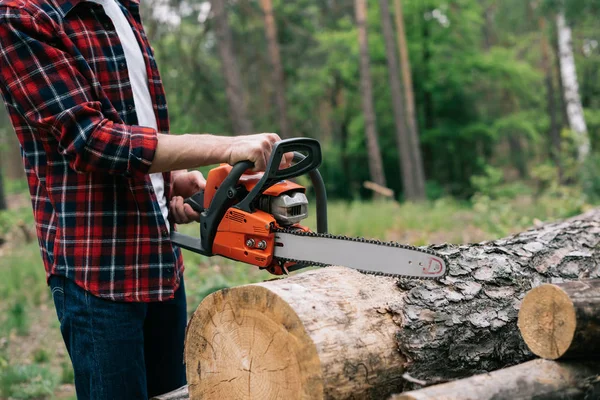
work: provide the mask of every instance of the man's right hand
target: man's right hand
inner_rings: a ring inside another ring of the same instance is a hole
[[[254,162],[254,171],[264,171],[271,156],[273,145],[282,139],[276,133],[262,133],[260,134],[233,137],[227,162],[232,165],[238,162],[248,160]],[[286,153],[282,158],[280,168],[287,168],[291,164],[293,157],[293,153]]]

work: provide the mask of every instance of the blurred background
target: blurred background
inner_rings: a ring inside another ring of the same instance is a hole
[[[329,216],[331,233],[372,237],[417,245],[445,242],[464,243],[499,238],[540,223],[576,215],[600,202],[600,0],[220,0],[143,0],[141,4],[146,31],[155,52],[168,97],[172,133],[214,133],[228,135],[275,131],[283,137],[307,136],[319,139],[324,151],[323,174],[330,199]],[[0,121],[0,399],[74,398],[73,376],[46,284],[33,226],[33,219],[16,137],[2,107]],[[193,312],[203,297],[217,289],[272,278],[252,267],[217,258],[209,259],[185,252],[189,312]],[[184,226],[186,233],[197,234],[197,225]]]

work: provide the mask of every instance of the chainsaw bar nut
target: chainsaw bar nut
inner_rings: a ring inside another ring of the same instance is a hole
[[[254,248],[255,244],[255,243],[254,239],[251,238],[246,241],[246,246],[250,248]]]

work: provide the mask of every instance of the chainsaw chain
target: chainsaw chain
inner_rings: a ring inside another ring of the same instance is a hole
[[[363,237],[350,237],[343,235],[335,235],[327,233],[318,233],[290,228],[274,228],[270,229],[275,233],[283,233],[298,236],[322,238],[341,240],[373,244],[378,245],[405,249],[428,254],[443,259],[446,266],[446,270],[444,275],[435,277],[412,277],[403,275],[357,269],[356,270],[363,273],[372,275],[381,276],[395,277],[403,279],[418,280],[438,280],[444,277],[448,274],[449,266],[449,261],[446,256],[426,248],[421,248],[396,242],[386,242],[374,239],[367,239]],[[278,257],[277,260],[281,262],[291,262],[300,265],[326,267],[335,265],[318,262]]]

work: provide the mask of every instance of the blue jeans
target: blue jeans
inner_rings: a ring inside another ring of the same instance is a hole
[[[179,388],[186,383],[183,359],[183,350],[187,315],[183,278],[173,300],[151,303],[135,303],[115,302],[95,297],[67,278],[54,275],[50,279],[50,285],[62,335],[73,364],[77,399],[119,400],[144,399]]]

